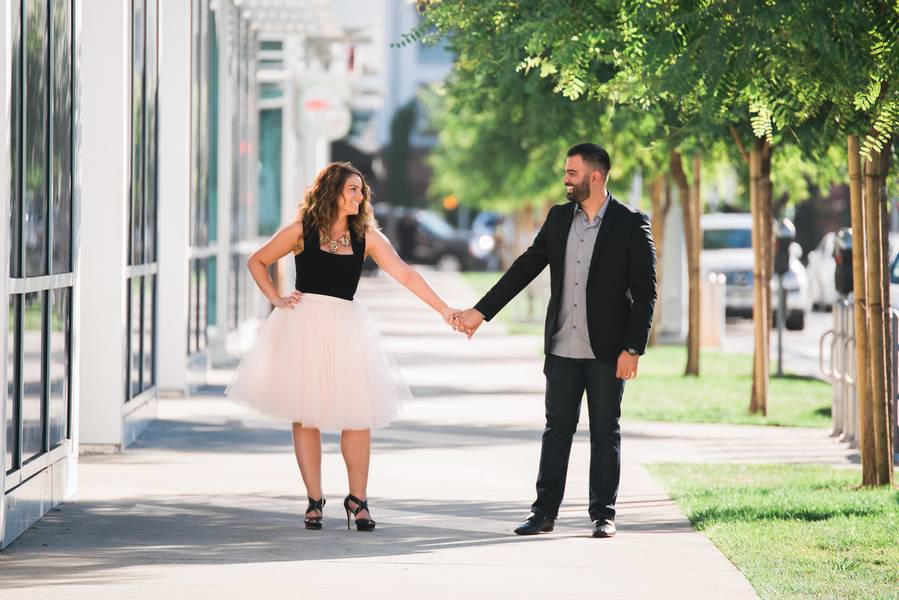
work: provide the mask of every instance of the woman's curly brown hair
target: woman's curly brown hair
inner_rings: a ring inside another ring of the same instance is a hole
[[[311,186],[306,189],[304,200],[297,212],[297,220],[301,222],[304,232],[310,232],[313,227],[318,228],[320,236],[327,235],[337,220],[339,212],[339,200],[347,179],[356,174],[361,179],[363,200],[360,205],[358,215],[348,215],[348,223],[358,240],[363,239],[367,227],[374,227],[375,223],[371,202],[372,192],[361,171],[348,162],[335,162],[327,165],[319,172]]]

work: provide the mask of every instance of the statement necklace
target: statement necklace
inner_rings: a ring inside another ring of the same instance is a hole
[[[338,245],[344,247],[351,247],[351,242],[348,236],[348,228],[338,239],[332,239],[328,234],[324,235],[321,241],[322,244],[327,244],[330,252],[333,253],[337,253]]]

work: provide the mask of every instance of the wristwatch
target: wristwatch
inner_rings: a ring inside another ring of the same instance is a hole
[[[636,350],[632,348],[626,348],[625,350],[629,355],[634,356],[639,356],[640,353]]]

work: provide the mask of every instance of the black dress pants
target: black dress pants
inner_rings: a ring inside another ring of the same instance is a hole
[[[563,498],[573,437],[578,425],[581,403],[585,390],[587,395],[590,437],[589,512],[591,520],[614,518],[620,475],[620,410],[625,381],[616,378],[616,363],[594,359],[573,359],[547,354],[543,371],[546,377],[546,424],[542,439],[542,445],[537,485],[537,499],[532,506],[532,511],[555,518]]]

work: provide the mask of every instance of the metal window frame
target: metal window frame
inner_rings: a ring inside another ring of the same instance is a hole
[[[129,171],[130,177],[128,211],[129,242],[128,247],[129,258],[125,277],[127,309],[124,372],[124,404],[127,410],[134,410],[132,404],[149,394],[155,394],[157,365],[158,307],[158,239],[159,221],[158,184],[152,187],[157,197],[153,203],[154,218],[152,231],[148,231],[148,159],[152,153],[157,159],[154,164],[158,163],[158,142],[159,0],[131,0],[131,76],[130,80],[131,98],[129,110],[130,116],[130,131],[134,132],[135,122],[134,89],[135,65],[134,38],[136,31],[134,24],[135,2],[140,2],[143,12],[142,33],[143,37],[140,82],[142,93],[142,101],[139,115],[142,147],[134,149],[135,139],[131,140]],[[151,325],[153,338],[150,375],[151,385],[144,390],[145,338],[146,278],[154,278]],[[134,278],[140,278],[138,359],[135,365],[133,343],[133,282]],[[151,50],[156,54],[154,61],[156,72],[154,91],[153,114],[148,116],[147,88],[148,70],[148,57]],[[134,215],[135,166],[134,159],[136,152],[140,154],[142,167],[139,184],[141,194],[139,215]],[[153,14],[156,31],[154,48],[150,49],[147,36],[150,26],[150,12],[147,7],[152,3],[154,7]],[[148,117],[155,121],[153,140],[148,138]],[[154,243],[152,257],[147,250],[147,235],[153,236]],[[136,391],[132,386],[132,371],[137,367],[139,371]],[[139,219],[138,242],[133,239],[135,218]],[[135,244],[137,242],[137,261],[133,261]],[[153,177],[159,170],[154,168]]]
[[[64,458],[70,454],[73,447],[72,440],[66,439],[61,444],[50,450],[37,456],[16,470],[6,474],[3,488],[4,493],[8,493],[29,479],[47,468],[54,463]]]
[[[4,354],[4,360],[8,367],[9,359],[9,351],[15,354],[12,367],[13,371],[14,393],[12,402],[13,408],[13,421],[15,425],[15,437],[11,464],[9,469],[2,469],[8,473],[13,473],[22,468],[22,439],[23,420],[21,416],[21,408],[22,386],[21,379],[22,365],[21,356],[23,319],[22,314],[22,294],[15,296],[15,304],[13,322],[12,348],[8,348]],[[8,394],[9,388],[9,373],[7,373],[4,394]],[[4,333],[7,338],[7,344],[10,325],[8,321]],[[7,316],[9,312],[8,306],[10,298],[15,295],[7,293]],[[5,433],[6,427],[5,420],[2,428]]]
[[[22,276],[9,277],[10,269],[8,253],[4,253],[6,311],[4,317],[4,373],[8,365],[11,342],[15,354],[12,374],[6,372],[6,392],[11,374],[15,383],[13,406],[17,431],[12,469],[2,469],[5,476],[3,488],[8,491],[60,458],[68,455],[68,449],[72,444],[73,399],[74,327],[73,303],[75,284],[74,262],[77,249],[74,234],[77,215],[76,142],[77,86],[76,71],[77,51],[75,42],[76,18],[75,0],[68,0],[70,48],[71,114],[69,120],[70,177],[72,182],[69,225],[71,250],[67,272],[53,273],[52,249],[55,230],[52,215],[54,189],[52,171],[55,126],[54,115],[56,104],[54,96],[55,32],[53,23],[54,3],[46,2],[44,27],[47,39],[45,59],[47,67],[44,77],[47,106],[44,159],[46,168],[44,209],[46,216],[44,227],[45,240],[44,275],[25,276],[24,196],[26,120],[24,115],[25,73],[27,37],[25,0],[16,0],[15,9],[19,11],[19,31],[20,48],[18,64],[9,63],[10,68],[19,70],[21,83],[18,95],[9,98],[19,106],[20,132],[17,151],[21,159],[15,190],[3,188],[7,210],[13,201],[19,203],[19,218],[13,226],[17,228],[19,247],[16,269]],[[41,317],[41,452],[25,461],[22,450],[24,422],[21,415],[24,398],[24,298],[26,294],[40,294],[42,304]],[[66,333],[67,368],[66,411],[63,443],[50,448],[49,403],[50,399],[49,354],[45,351],[49,346],[51,310],[49,304],[53,290],[69,289],[68,311],[69,323]],[[13,335],[10,341],[9,302],[15,296]],[[6,449],[4,409],[2,442],[4,454]]]
[[[212,214],[210,200],[210,179],[199,175],[191,182],[190,231],[190,244],[188,250],[188,319],[185,333],[187,338],[187,356],[191,358],[208,350],[209,332],[209,298],[210,292],[208,272],[209,259],[220,255],[222,242],[219,230],[211,235]],[[197,97],[191,103],[191,114],[196,123],[196,136],[192,129],[191,150],[191,161],[196,173],[218,173],[218,145],[216,157],[211,156],[211,109],[210,99],[213,93],[220,104],[218,84],[214,91],[210,77],[213,61],[213,36],[217,36],[219,27],[215,14],[218,8],[211,6],[209,0],[192,0],[191,63],[199,88]],[[217,78],[222,65],[221,55],[217,54],[215,62]],[[217,210],[223,199],[216,185]],[[201,297],[201,280],[205,280],[205,297]],[[215,122],[217,139],[221,139],[221,130]],[[200,307],[204,302],[205,308],[201,320]],[[218,228],[217,213],[215,221]]]

